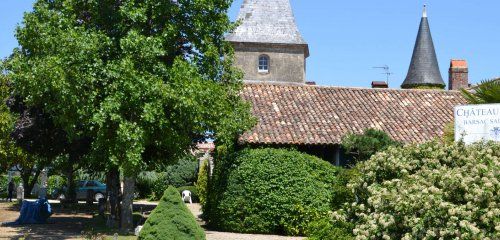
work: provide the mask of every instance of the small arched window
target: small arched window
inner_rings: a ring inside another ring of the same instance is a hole
[[[261,73],[268,73],[269,71],[269,56],[265,55],[261,55],[260,57],[259,55],[258,68],[258,72]]]

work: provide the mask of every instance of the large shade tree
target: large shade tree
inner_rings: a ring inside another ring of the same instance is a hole
[[[229,43],[224,41],[224,34],[234,27],[226,15],[232,0],[180,0],[174,1],[138,0],[82,0],[37,0],[34,5],[34,10],[24,15],[23,23],[17,29],[16,36],[20,46],[14,50],[6,66],[8,76],[12,81],[15,92],[27,106],[41,106],[44,113],[50,115],[55,125],[64,130],[69,142],[87,137],[93,139],[89,154],[95,162],[103,164],[109,170],[120,169],[125,176],[122,206],[122,228],[130,228],[134,177],[141,169],[158,164],[182,154],[196,141],[209,137],[214,138],[222,145],[230,145],[238,135],[252,124],[248,106],[238,97],[241,86],[240,73],[232,67],[232,51]]]

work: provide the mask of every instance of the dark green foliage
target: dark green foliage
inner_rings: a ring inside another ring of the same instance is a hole
[[[182,201],[177,189],[173,187],[169,187],[165,192],[158,205],[149,217],[139,235],[139,240],[200,240],[205,239],[205,234],[202,228],[197,223],[195,218]]]
[[[180,159],[177,164],[166,167],[164,172],[157,174],[156,180],[153,184],[152,195],[153,199],[158,200],[162,195],[167,187],[168,186],[180,187],[183,186],[193,186],[196,181],[197,175],[198,164],[198,160],[192,156],[187,156],[187,157]]]
[[[483,81],[471,91],[463,89],[461,90],[464,96],[468,101],[469,103],[474,104],[500,103],[500,78],[486,81]]]
[[[216,162],[217,166],[210,187],[209,198],[207,204],[204,208],[205,216],[211,226],[227,231],[253,233],[272,233],[292,235],[303,234],[309,222],[320,216],[324,215],[329,211],[333,193],[331,187],[339,170],[329,163],[315,157],[295,151],[276,149],[261,149],[253,150],[247,149],[220,160]]]
[[[47,192],[49,195],[51,194],[56,190],[62,190],[65,185],[66,187],[66,178],[62,176],[58,175],[53,175],[49,177],[47,181]]]
[[[355,238],[351,235],[352,230],[348,227],[342,225],[344,224],[338,222],[334,222],[329,218],[322,218],[312,222],[308,225],[307,234],[309,240],[351,240]]]
[[[365,161],[369,159],[371,156],[377,152],[385,150],[390,146],[398,145],[399,143],[395,141],[386,133],[380,130],[370,128],[364,130],[363,134],[348,134],[342,138],[342,147],[350,154],[354,157],[355,162]]]
[[[179,160],[177,164],[169,166],[167,166],[164,173],[165,177],[165,185],[171,185],[176,187],[185,186],[189,185],[189,186],[193,185],[196,181],[197,177],[198,161],[194,156],[188,156]]]
[[[0,194],[3,193],[7,192],[8,186],[8,179],[7,175],[0,175]]]
[[[336,182],[332,185],[333,197],[331,204],[332,210],[337,210],[342,208],[345,203],[351,202],[355,201],[355,196],[351,189],[347,185],[351,179],[355,178],[360,172],[355,168],[351,169],[341,169],[337,175]]]
[[[353,239],[352,232],[353,227],[352,224],[340,221],[335,221],[330,217],[321,217],[323,218],[318,218],[311,222],[308,226],[306,234],[310,240],[348,240]],[[347,185],[351,179],[355,178],[359,175],[359,171],[356,167],[351,169],[341,169],[338,174],[335,182],[332,187],[333,193],[333,198],[331,204],[331,210],[335,211],[340,210],[347,204],[355,201],[355,196],[351,189]]]
[[[154,172],[142,172],[137,176],[136,181],[136,188],[135,190],[138,196],[138,197],[142,199],[151,197],[153,194],[154,185],[158,180],[160,173]]]
[[[8,175],[0,175],[0,193],[4,193],[8,191],[8,183],[9,183],[8,179]],[[12,179],[14,182],[16,187],[19,186],[22,181],[22,179],[18,176],[13,176]]]

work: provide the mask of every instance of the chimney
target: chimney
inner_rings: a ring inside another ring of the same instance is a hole
[[[372,81],[371,86],[372,84],[372,88],[389,88],[388,83],[384,81]]]
[[[458,60],[452,59],[450,64],[449,75],[449,90],[458,90],[469,87],[468,72],[468,68],[466,60]]]

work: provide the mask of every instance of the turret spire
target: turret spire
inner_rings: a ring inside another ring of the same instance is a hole
[[[401,87],[404,88],[413,88],[421,86],[444,88],[445,84],[443,80],[440,72],[438,63],[427,17],[427,10],[425,4],[421,21],[410,65],[407,76]]]

